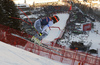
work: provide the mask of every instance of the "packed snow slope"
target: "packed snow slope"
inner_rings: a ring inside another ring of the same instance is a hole
[[[0,65],[65,65],[67,64],[63,64],[59,62],[52,60],[51,60],[47,58],[42,57],[35,54],[29,52],[15,47],[4,43],[0,41]]]

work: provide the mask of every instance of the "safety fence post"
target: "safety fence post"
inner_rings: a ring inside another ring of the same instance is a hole
[[[86,53],[85,60],[82,62],[85,63],[87,58],[88,53]]]
[[[96,65],[97,56],[96,55],[95,64]]]
[[[74,65],[76,59],[75,59],[77,55],[78,51],[79,50],[75,50],[75,52],[76,52],[74,57],[72,61],[72,64],[70,65]]]
[[[34,44],[34,53],[36,53],[36,44]]]
[[[4,40],[1,41],[7,42],[6,33],[6,31],[4,32],[3,33]]]
[[[49,51],[49,57],[51,60],[52,54],[52,52]]]
[[[2,39],[3,39],[2,29],[1,31],[0,29],[0,40],[3,41]]]
[[[62,55],[60,61],[62,62],[64,57],[65,51],[66,50],[62,50]]]
[[[40,55],[40,46],[38,46],[38,55]]]

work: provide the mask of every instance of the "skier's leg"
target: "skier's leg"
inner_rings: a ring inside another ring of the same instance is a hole
[[[35,21],[34,26],[38,32],[39,34],[42,30],[41,25],[41,21],[40,20],[42,19],[39,19]],[[39,39],[40,37],[36,32],[35,37]],[[41,40],[41,39],[40,38],[40,40]]]
[[[35,21],[34,26],[38,32],[38,33],[42,32],[41,24],[41,20],[40,22],[41,19],[39,19]],[[45,33],[43,33],[42,36],[40,36],[37,34],[35,34],[35,37],[39,39],[40,40],[41,40],[46,36],[48,35]]]
[[[39,19],[35,21],[34,26],[39,33],[42,31],[40,19]]]

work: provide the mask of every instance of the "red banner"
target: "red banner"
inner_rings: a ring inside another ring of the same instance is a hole
[[[84,24],[83,27],[83,31],[90,31],[91,29],[91,23],[86,23],[88,24]]]

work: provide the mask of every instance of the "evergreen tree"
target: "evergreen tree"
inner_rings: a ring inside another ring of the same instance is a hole
[[[20,25],[20,21],[12,18],[8,18],[10,17],[8,16],[15,17],[19,18],[18,10],[15,5],[15,3],[11,0],[0,0],[0,24],[2,24],[8,26],[12,28],[17,29],[19,30],[20,28],[19,29]]]
[[[3,16],[3,11],[2,4],[2,0],[0,0],[0,23],[3,23],[1,21],[4,19],[2,18]]]

